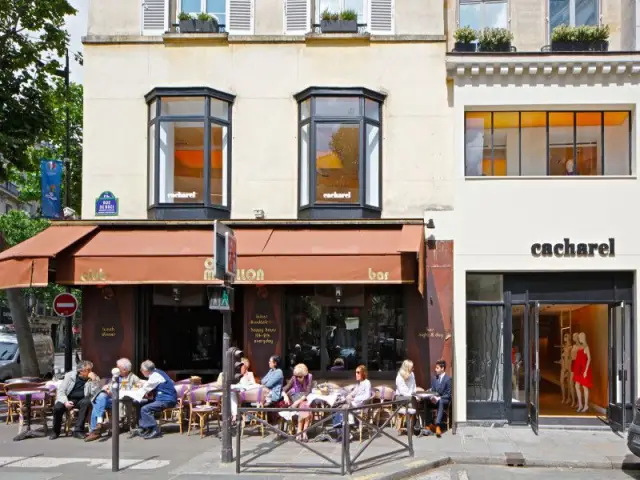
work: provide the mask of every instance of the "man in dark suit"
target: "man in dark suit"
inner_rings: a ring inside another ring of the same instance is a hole
[[[452,380],[450,376],[446,374],[446,363],[443,359],[436,362],[435,371],[435,376],[432,380],[431,387],[431,391],[438,394],[430,398],[434,408],[437,408],[437,416],[435,426],[433,424],[429,426],[430,430],[435,433],[439,439],[441,435],[441,425],[445,409],[446,409],[451,401],[452,384]]]

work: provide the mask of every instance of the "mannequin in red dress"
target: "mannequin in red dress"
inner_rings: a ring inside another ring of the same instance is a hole
[[[574,376],[576,393],[577,393],[578,405],[577,412],[587,412],[589,408],[589,391],[593,384],[592,380],[591,357],[589,348],[587,342],[585,333],[581,332],[579,335],[579,343],[580,347],[576,355]],[[582,402],[581,392],[584,392],[584,405]]]

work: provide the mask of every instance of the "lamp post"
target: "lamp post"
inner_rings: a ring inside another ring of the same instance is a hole
[[[67,47],[65,55],[65,66],[64,70],[56,70],[56,75],[64,79],[65,91],[65,156],[64,160],[65,170],[65,188],[64,203],[66,207],[70,206],[71,167],[70,156],[70,114],[69,105],[70,75],[69,52]],[[65,317],[65,372],[72,371],[73,342],[72,321],[72,317]],[[70,293],[70,287],[66,287],[66,291]]]

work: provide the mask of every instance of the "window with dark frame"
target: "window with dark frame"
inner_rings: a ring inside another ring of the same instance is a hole
[[[485,176],[626,176],[632,174],[632,121],[631,112],[627,110],[607,111],[465,111],[465,173],[466,177]]]
[[[297,363],[303,363],[312,371],[341,376],[341,372],[348,372],[343,375],[351,376],[358,365],[365,364],[371,372],[388,372],[395,375],[403,360],[407,359],[406,338],[406,319],[403,302],[402,289],[394,288],[368,290],[365,294],[365,306],[360,307],[335,304],[328,305],[325,299],[319,298],[311,287],[297,287],[288,289],[285,302],[286,314],[285,334],[287,339],[285,350],[285,368],[292,369]]]
[[[378,217],[381,207],[381,108],[386,95],[363,88],[346,88],[340,89],[311,87],[295,96],[299,104],[299,206],[301,211],[315,209],[328,211],[330,216],[341,210],[352,208],[377,212],[373,214]]]
[[[149,109],[148,138],[149,181],[148,192],[148,203],[150,208],[210,207],[228,212],[230,207],[231,133],[231,112],[234,96],[208,88],[156,88],[145,97]]]

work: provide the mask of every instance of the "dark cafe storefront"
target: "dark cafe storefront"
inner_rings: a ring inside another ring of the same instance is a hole
[[[299,361],[307,364],[316,378],[352,379],[356,365],[367,364],[373,381],[393,384],[399,364],[407,357],[415,361],[418,384],[428,386],[431,367],[439,357],[451,361],[452,245],[434,245],[428,256],[422,221],[375,220],[358,222],[242,221],[228,223],[235,230],[238,244],[238,275],[235,287],[235,310],[232,315],[233,343],[246,352],[258,377],[266,373],[269,355],[280,354],[286,371]],[[0,288],[45,286],[50,282],[82,288],[82,354],[93,361],[103,376],[122,355],[138,363],[149,357],[176,379],[198,374],[205,381],[215,381],[221,368],[222,321],[219,313],[208,310],[207,285],[212,285],[212,223],[130,222],[75,221],[55,224],[40,234],[0,254]],[[337,358],[344,359],[345,371],[332,373],[329,369]]]

